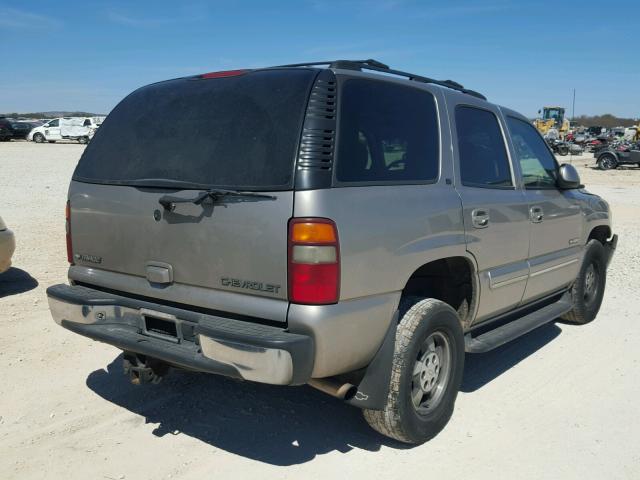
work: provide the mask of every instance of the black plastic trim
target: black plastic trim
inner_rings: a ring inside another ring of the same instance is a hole
[[[330,70],[324,70],[319,73],[311,90],[303,124],[296,162],[294,186],[296,190],[305,190],[330,188],[332,181],[337,129],[338,101],[336,75]]]

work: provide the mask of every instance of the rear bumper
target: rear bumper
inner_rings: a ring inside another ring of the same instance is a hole
[[[51,313],[55,321],[70,331],[114,346],[123,350],[137,353],[159,359],[178,367],[264,383],[283,385],[305,384],[309,379],[313,368],[314,342],[310,336],[290,333],[280,328],[186,310],[129,297],[112,294],[80,286],[71,286],[62,284],[49,287],[47,293]],[[146,321],[149,317],[175,323],[176,336],[170,336],[147,330]]]
[[[0,231],[0,273],[8,270],[11,265],[11,259],[13,254],[15,250],[15,239],[12,231],[7,229]]]

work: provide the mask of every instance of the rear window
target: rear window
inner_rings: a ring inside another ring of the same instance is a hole
[[[170,182],[192,184],[194,188],[211,187],[253,190],[291,189],[296,151],[308,95],[316,74],[314,70],[289,69],[253,72],[238,76],[212,79],[177,79],[148,86],[136,91],[123,100],[108,116],[85,151],[74,173],[74,180],[109,184],[163,186]]]
[[[410,183],[436,181],[439,169],[439,135],[435,99],[430,92],[379,81],[359,79],[352,79],[345,82],[341,94],[339,139],[336,178],[339,182]]]

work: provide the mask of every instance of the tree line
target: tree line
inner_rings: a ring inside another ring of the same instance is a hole
[[[607,128],[618,127],[629,127],[639,123],[637,119],[629,118],[623,118],[615,116],[611,114],[606,114],[602,115],[591,116],[583,115],[574,118],[576,124],[588,127],[593,126],[599,126]]]

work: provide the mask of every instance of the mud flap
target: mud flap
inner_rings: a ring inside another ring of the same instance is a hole
[[[399,311],[396,311],[388,328],[381,346],[366,370],[363,378],[358,385],[356,394],[345,402],[359,408],[377,410],[384,410],[389,390],[391,371],[391,367],[393,359]]]

